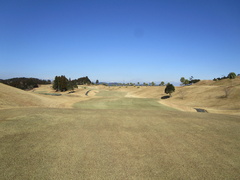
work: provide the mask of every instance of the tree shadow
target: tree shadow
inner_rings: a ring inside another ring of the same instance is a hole
[[[161,99],[167,99],[171,97],[168,95],[166,96],[162,96]]]
[[[228,97],[225,95],[221,95],[223,96],[218,96],[215,98],[220,99],[224,99]]]
[[[208,111],[204,109],[197,108],[193,108],[198,112],[201,112],[208,113]]]

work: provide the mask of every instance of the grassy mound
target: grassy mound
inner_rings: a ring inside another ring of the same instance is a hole
[[[0,83],[0,108],[13,108],[20,107],[39,106],[45,106],[50,103],[50,99],[49,99],[46,97],[36,94],[16,88]]]

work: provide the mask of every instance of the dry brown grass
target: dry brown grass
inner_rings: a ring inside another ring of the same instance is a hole
[[[190,108],[202,108],[208,110],[209,112],[216,113],[220,113],[239,114],[240,106],[240,93],[239,95],[240,88],[239,86],[233,87],[231,87],[229,93],[228,97],[226,97],[225,92],[225,87],[217,86],[200,86],[202,87],[195,86],[191,86],[189,87],[180,87],[176,88],[176,92],[172,98],[166,100],[162,100],[161,103],[169,104],[173,103],[172,104],[180,106],[183,108],[187,107]],[[182,98],[182,93],[184,94],[184,98]]]
[[[240,169],[240,117],[232,115],[223,115],[207,113],[195,113],[179,111],[159,105],[155,102],[163,95],[164,87],[121,87],[107,87],[101,86],[81,87],[72,94],[65,93],[61,96],[53,96],[37,94],[42,91],[53,92],[49,87],[43,86],[33,92],[27,92],[0,84],[0,91],[6,93],[1,95],[1,107],[9,107],[9,109],[0,109],[0,179],[14,179],[18,180],[27,179],[239,179]],[[178,87],[173,98],[159,101],[161,102],[176,103],[180,108],[183,101],[189,104],[181,106],[190,107],[196,104],[188,99],[199,101],[197,95],[189,95],[182,99],[179,98],[178,92],[181,88],[190,93],[194,92],[201,95],[204,91],[203,99],[218,92],[217,87]],[[70,108],[77,101],[80,107]],[[229,98],[239,90],[235,88]],[[62,108],[50,108],[49,101],[53,106]],[[229,101],[227,97],[218,101]],[[89,96],[84,95],[91,88]],[[207,101],[201,100],[198,105]],[[92,104],[95,108],[87,107]],[[36,100],[40,104],[35,104]]]
[[[51,85],[40,85],[40,87],[35,89],[31,91],[24,91],[4,84],[0,83],[0,109],[3,108],[9,108],[30,107],[42,107],[63,108],[71,108],[74,103],[81,101],[90,100],[88,99],[94,98],[95,93],[96,95],[97,90],[92,90],[86,97],[85,93],[89,90],[87,88],[79,87],[81,88],[74,90],[77,92],[69,94],[67,93],[69,92],[61,92],[62,96],[57,96],[45,95],[42,93],[56,93],[51,87]]]
[[[240,86],[240,77],[238,76],[234,79],[225,79],[216,81],[210,80],[202,80],[192,86],[203,86],[201,85],[206,86]]]
[[[232,80],[228,79],[222,80],[218,82],[210,81],[201,81],[195,85],[182,87],[177,87],[171,98],[167,99],[162,99],[160,98],[167,95],[164,92],[165,87],[139,87],[141,88],[133,87],[123,88],[115,87],[110,88],[113,90],[123,91],[128,93],[128,97],[154,98],[158,99],[160,103],[168,106],[176,108],[183,111],[195,112],[195,108],[202,108],[207,110],[208,112],[213,113],[231,114],[240,115],[240,77],[236,77],[238,78]],[[226,89],[227,91],[227,97],[226,94]]]
[[[0,108],[6,108],[28,106],[53,107],[62,108],[71,108],[75,102],[84,101],[94,98],[100,98],[94,95],[100,91],[118,91],[127,93],[126,97],[147,98],[153,98],[158,100],[162,104],[184,111],[195,112],[195,108],[202,108],[211,113],[233,114],[240,115],[240,79],[238,76],[235,80],[226,79],[218,82],[212,81],[201,81],[195,85],[182,87],[176,87],[176,90],[172,97],[168,99],[162,99],[160,98],[166,95],[164,92],[165,87],[155,86],[157,87],[130,87],[108,87],[100,85],[98,86],[79,86],[79,88],[75,90],[75,93],[68,94],[68,92],[61,92],[62,96],[50,96],[40,94],[42,93],[56,93],[51,87],[51,85],[42,85],[30,92],[24,91],[1,84],[0,85]],[[86,96],[86,91],[89,91],[88,96]]]
[[[43,106],[47,104],[48,103],[50,99],[49,98],[44,96],[38,95],[31,93],[15,88],[8,86],[4,84],[0,83],[0,108],[11,108],[16,107],[35,106]]]
[[[151,110],[108,110],[96,110],[37,108],[24,108],[20,109],[14,109],[0,110],[1,119],[0,124],[0,169],[1,179],[13,179],[17,180],[28,179],[240,179],[240,160],[239,156],[240,144],[240,121],[239,116],[220,115],[204,113],[194,113],[164,110],[165,109]]]

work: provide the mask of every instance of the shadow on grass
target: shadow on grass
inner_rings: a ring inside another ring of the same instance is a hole
[[[208,113],[207,110],[198,108],[193,108],[198,112]]]
[[[171,97],[168,95],[166,96],[162,96],[161,99],[167,99]]]

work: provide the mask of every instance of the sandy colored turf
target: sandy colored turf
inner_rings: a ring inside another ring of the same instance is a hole
[[[201,81],[195,85],[182,87],[175,87],[175,91],[172,97],[168,99],[162,99],[160,98],[167,95],[164,92],[165,86],[159,87],[150,87],[152,86],[144,87],[146,86],[135,87],[131,86],[127,87],[112,87],[108,89],[115,90],[124,92],[128,92],[127,97],[152,98],[158,99],[159,103],[184,111],[195,112],[195,108],[201,108],[205,109],[209,112],[212,113],[231,114],[240,115],[240,76],[235,79],[227,79],[215,82],[209,80]],[[227,88],[229,89],[229,93],[228,97],[225,97],[225,89]]]
[[[0,127],[0,169],[1,179],[239,179],[240,170],[240,159],[239,155],[240,151],[240,118],[236,116],[219,115],[199,113],[187,113],[183,112],[158,109],[159,110],[100,110],[60,109],[27,108],[0,111],[1,118]]]
[[[88,100],[95,97],[97,90],[91,90],[87,97],[85,94],[89,89],[89,88],[85,86],[80,86],[79,89],[74,90],[77,92],[69,94],[69,92],[57,92],[51,88],[51,85],[40,85],[40,87],[30,91],[25,91],[0,83],[0,109],[14,108],[27,107],[40,107],[61,108],[72,108],[72,105],[77,102],[82,101]],[[61,96],[44,95],[47,94],[61,94]]]
[[[79,86],[74,93],[64,92],[55,92],[51,87],[51,85],[42,85],[30,92],[23,91],[15,88],[10,87],[0,83],[0,108],[25,107],[34,106],[64,108],[71,108],[76,102],[98,98],[100,97],[95,95],[106,91],[108,94],[116,91],[125,93],[125,97],[134,98],[148,98],[157,100],[160,103],[167,106],[178,109],[182,111],[195,112],[195,108],[201,108],[206,110],[211,113],[240,115],[240,77],[232,80],[228,79],[222,80],[217,82],[208,80],[202,81],[192,86],[176,87],[176,90],[171,98],[167,99],[162,99],[160,98],[167,95],[164,92],[165,86],[161,87],[160,86],[152,87],[137,86],[121,87],[108,87],[100,85],[98,86]],[[45,95],[46,93],[49,94],[54,93],[63,94],[60,97]],[[229,93],[228,97],[225,97],[225,89],[229,88]],[[86,97],[86,92],[88,93]]]
[[[81,86],[72,94],[64,93],[58,97],[40,94],[43,93],[51,93],[51,88],[43,86],[33,92],[23,91],[0,84],[0,90],[6,94],[1,95],[0,124],[0,179],[14,179],[18,180],[27,179],[200,179],[240,179],[240,116],[209,113],[185,112],[162,105],[158,101],[178,103],[174,98],[163,100],[159,98],[165,94],[161,92],[165,87],[127,87]],[[208,86],[202,88],[211,93],[212,89]],[[186,88],[189,92],[193,92],[191,88],[196,88],[192,86]],[[42,104],[31,104],[40,99]],[[185,100],[179,99],[179,103]],[[89,91],[88,96],[84,95]],[[22,103],[25,99],[29,100]]]

